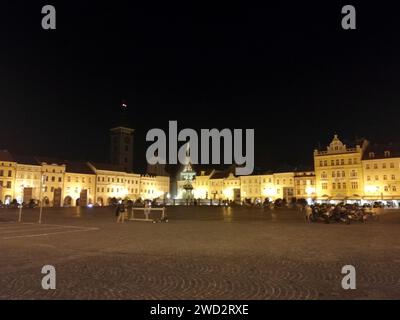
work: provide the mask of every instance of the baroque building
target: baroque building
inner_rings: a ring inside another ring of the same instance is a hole
[[[386,145],[372,145],[365,139],[352,146],[345,145],[335,134],[332,141],[325,149],[315,150],[313,154],[314,170],[308,170],[288,172],[270,172],[245,176],[234,176],[232,170],[221,171],[213,170],[199,170],[193,182],[193,192],[196,199],[243,201],[247,199],[253,201],[262,201],[266,198],[272,201],[279,199],[305,198],[308,202],[356,202],[361,203],[377,201],[390,201],[396,206],[400,204],[400,146],[392,144]],[[182,188],[182,181],[177,181],[178,199]]]

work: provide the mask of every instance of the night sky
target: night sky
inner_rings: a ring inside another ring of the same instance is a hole
[[[400,29],[399,10],[387,1],[366,3],[337,1],[287,1],[276,4],[266,3],[264,7],[236,6],[227,2],[220,8],[211,3],[199,2],[195,5],[148,2],[114,1],[105,3],[96,1],[1,1],[0,8],[0,148],[23,154],[37,154],[79,160],[108,161],[109,129],[117,123],[121,99],[128,101],[130,123],[135,129],[135,167],[140,171],[145,165],[146,132],[153,127],[167,128],[169,120],[177,120],[180,128],[255,128],[256,167],[270,169],[284,165],[311,165],[313,149],[319,144],[326,147],[335,132],[350,143],[356,138],[365,137],[374,142],[399,141],[400,69]],[[41,28],[41,7],[46,4],[55,5],[57,12],[57,31],[46,31]],[[357,9],[357,30],[344,31],[341,27],[341,7],[352,3]]]

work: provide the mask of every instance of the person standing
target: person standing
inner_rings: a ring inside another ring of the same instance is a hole
[[[117,206],[116,210],[117,222],[117,223],[122,222],[120,223],[124,223],[125,209],[125,207],[123,203],[121,201]]]
[[[310,218],[312,214],[312,209],[310,205],[308,203],[305,207],[305,216],[306,222],[310,222],[311,220]]]

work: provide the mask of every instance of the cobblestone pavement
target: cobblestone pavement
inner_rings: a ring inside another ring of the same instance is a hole
[[[17,211],[0,209],[0,299],[376,299],[400,299],[400,211],[387,211],[378,222],[348,225],[330,224],[307,224],[300,213],[288,211],[264,212],[259,209],[237,209],[198,207],[194,208],[174,207],[167,210],[171,222],[154,224],[141,222],[129,222],[116,225],[113,212],[109,209],[47,209],[44,213],[44,225],[29,224],[37,220],[38,210],[25,210],[23,218],[26,224],[9,223],[16,220]],[[341,268],[348,264],[355,265],[357,272],[357,290],[344,291],[341,287]],[[57,290],[41,290],[41,267],[48,264],[55,265],[57,273]]]

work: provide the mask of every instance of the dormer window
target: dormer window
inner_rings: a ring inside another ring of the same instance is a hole
[[[375,158],[375,153],[373,152],[369,152],[369,158]]]
[[[390,151],[384,151],[384,156],[386,157],[390,157]]]

